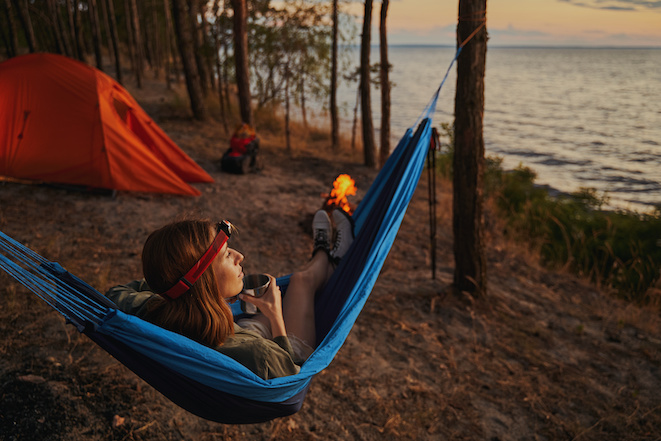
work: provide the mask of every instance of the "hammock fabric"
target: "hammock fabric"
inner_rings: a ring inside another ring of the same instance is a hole
[[[311,380],[315,375],[328,366],[345,341],[375,282],[394,240],[419,179],[430,144],[432,114],[440,90],[439,86],[415,132],[408,129],[362,200],[354,213],[356,239],[316,301],[316,317],[318,346],[296,375],[264,380],[234,360],[192,340],[119,311],[111,301],[79,278],[67,272],[58,264],[46,260],[0,231],[0,267],[49,304],[91,339],[176,404],[190,412],[208,420],[233,424],[255,423],[293,414],[301,408]],[[278,278],[278,284],[285,288],[290,277]]]

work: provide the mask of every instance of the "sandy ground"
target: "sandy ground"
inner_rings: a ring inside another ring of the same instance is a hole
[[[495,219],[489,221],[488,250],[489,293],[478,302],[452,293],[451,191],[448,182],[439,181],[437,279],[431,279],[426,182],[423,178],[372,295],[347,340],[331,365],[314,379],[302,410],[297,415],[262,424],[231,426],[205,421],[178,408],[74,329],[47,306],[3,273],[0,277],[0,440],[200,440],[243,439],[276,440],[383,440],[661,440],[661,342],[658,312],[625,305],[607,292],[573,276],[540,268],[535,255],[502,239]],[[197,198],[121,193],[114,198],[42,186],[0,183],[0,229],[50,259],[58,262],[100,290],[140,277],[139,255],[146,236],[153,229],[185,215],[230,219],[242,229],[233,245],[246,255],[245,270],[287,274],[305,261],[311,250],[309,221],[338,173],[348,173],[357,181],[358,193],[351,202],[358,203],[376,173],[363,167],[350,151],[335,159],[327,150],[327,141],[297,141],[293,154],[286,153],[281,138],[264,135],[261,151],[265,169],[249,176],[223,174],[216,165],[229,140],[218,123],[202,124],[183,117],[164,86],[158,84],[142,91],[131,90],[164,130],[216,180],[214,184],[196,185],[203,193]]]

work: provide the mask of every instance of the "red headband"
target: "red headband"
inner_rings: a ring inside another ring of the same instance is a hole
[[[227,221],[223,221],[217,224],[217,233],[211,245],[202,256],[185,275],[180,278],[170,289],[159,295],[174,300],[189,290],[193,285],[201,276],[211,264],[231,235],[233,226]]]

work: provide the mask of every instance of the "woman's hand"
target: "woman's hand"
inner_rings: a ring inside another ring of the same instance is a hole
[[[240,294],[239,298],[248,303],[255,305],[265,317],[267,317],[271,325],[271,329],[273,337],[282,336],[287,336],[282,311],[282,295],[280,289],[277,285],[274,276],[268,275],[270,282],[269,286],[265,294],[260,297],[255,297],[245,294]]]

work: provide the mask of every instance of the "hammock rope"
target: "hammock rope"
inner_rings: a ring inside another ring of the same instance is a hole
[[[85,295],[61,278],[66,274],[71,277],[59,264],[49,261],[0,231],[0,248],[3,252],[0,256],[0,267],[20,283],[39,297],[80,329],[89,324],[97,325],[101,323],[112,303]],[[6,255],[13,256],[14,260],[9,259]],[[100,297],[106,298],[99,293]],[[79,283],[83,283],[80,279]]]
[[[353,214],[356,237],[350,249],[315,302],[315,315],[319,345],[295,375],[264,380],[236,361],[208,347],[117,310],[112,302],[95,289],[54,262],[49,261],[0,231],[0,267],[61,314],[87,336],[175,403],[200,417],[219,422],[236,424],[261,422],[297,412],[301,407],[312,378],[328,366],[342,346],[369,296],[393,243],[421,175],[431,142],[431,115],[435,109],[441,87],[439,87],[423,112],[424,119],[406,132],[384,165]],[[286,288],[288,276],[278,278],[278,284]]]

